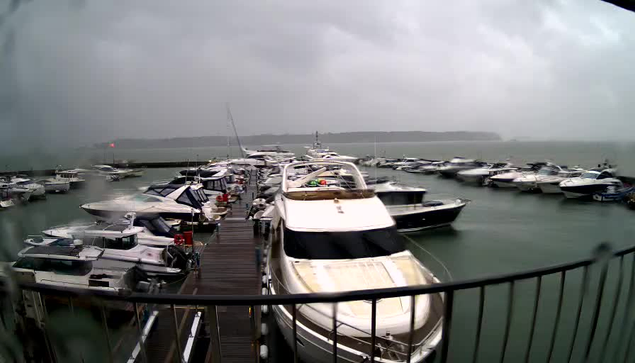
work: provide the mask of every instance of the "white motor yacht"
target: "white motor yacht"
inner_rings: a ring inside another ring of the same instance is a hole
[[[174,185],[167,184],[163,185],[152,185],[144,194],[136,194],[105,201],[82,204],[81,208],[93,215],[102,219],[111,220],[124,217],[128,213],[134,213],[138,216],[149,215],[159,215],[165,218],[181,219],[187,221],[205,221],[209,222],[219,220],[227,213],[227,209],[214,207],[202,190],[202,185]]]
[[[437,167],[437,172],[441,175],[445,177],[454,177],[461,171],[483,167],[484,163],[476,161],[472,159],[468,159],[461,157],[454,157],[450,162],[443,166]]]
[[[19,176],[14,176],[5,181],[8,183],[10,189],[12,189],[17,192],[19,192],[22,190],[27,190],[30,197],[28,200],[38,199],[42,199],[46,198],[46,191],[43,185],[38,183],[31,179]]]
[[[520,191],[525,192],[529,192],[540,191],[540,188],[538,186],[538,182],[546,178],[556,176],[565,169],[557,165],[548,162],[548,164],[539,169],[536,173],[528,173],[520,177],[513,180],[512,182]]]
[[[152,288],[152,284],[147,278],[146,274],[136,267],[128,268],[107,267],[99,264],[101,258],[105,250],[94,246],[83,246],[81,241],[69,241],[72,243],[66,245],[44,246],[32,246],[24,249],[18,253],[19,258],[11,265],[18,281],[28,281],[46,285],[93,290],[112,291],[116,292],[128,290],[147,292]]]
[[[573,168],[571,169],[564,169],[560,171],[557,175],[543,176],[537,181],[537,185],[540,189],[543,194],[558,194],[562,193],[559,184],[564,180],[572,178],[581,176],[584,170],[579,168]]]
[[[538,170],[548,164],[545,162],[537,162],[535,163],[529,163],[524,168],[502,173],[489,177],[489,182],[492,186],[500,188],[516,188],[516,184],[514,184],[514,180],[530,175],[534,175]]]
[[[72,170],[60,170],[56,171],[55,179],[60,181],[69,183],[71,189],[75,189],[82,188],[85,184],[86,180],[80,176],[80,171],[74,169]]]
[[[425,189],[405,185],[391,181],[382,183],[371,186],[374,190],[378,197],[384,204],[395,221],[399,232],[412,232],[445,226],[447,226],[453,223],[467,204],[466,200],[460,199],[424,201]]]
[[[46,193],[65,193],[69,191],[71,187],[70,181],[67,181],[55,178],[49,178],[47,179],[43,179],[39,181],[39,184],[43,185]]]
[[[281,192],[276,196],[272,219],[272,237],[267,268],[269,282],[269,293],[273,295],[336,292],[431,284],[439,281],[406,248],[387,209],[372,190],[368,189],[361,174],[352,163],[324,162],[293,163],[284,168]],[[441,338],[443,299],[440,294],[417,296],[413,307],[409,297],[383,299],[376,301],[376,326],[375,347],[371,347],[371,303],[367,301],[339,302],[336,316],[337,324],[337,353],[339,361],[360,362],[370,359],[369,351],[377,350],[376,362],[412,361],[423,362],[434,350]],[[332,331],[333,315],[332,304],[300,305],[297,310],[297,336],[293,336],[293,319],[289,306],[273,305],[274,316],[288,344],[297,346],[300,359],[309,362],[331,362],[333,349]],[[322,174],[334,169],[346,169],[353,175],[354,183],[339,183],[331,177],[322,178]],[[415,315],[413,348],[410,358],[403,348],[408,345],[411,312]]]
[[[136,216],[134,213],[129,213],[122,219],[111,221],[99,221],[88,223],[79,223],[55,226],[41,232],[46,236],[60,238],[73,238],[73,236],[81,236],[86,233],[90,233],[108,230],[125,231],[132,227],[143,229],[137,233],[137,244],[155,247],[165,247],[174,244],[175,236],[179,233],[170,224],[161,217],[157,215]]]
[[[165,276],[179,275],[187,272],[191,266],[191,259],[181,247],[170,245],[164,248],[152,247],[138,244],[138,234],[144,231],[143,227],[112,225],[107,228],[88,228],[72,232],[72,238],[67,238],[36,236],[28,236],[24,243],[33,246],[72,246],[73,241],[81,240],[85,246],[93,246],[105,249],[100,259],[115,261],[108,264],[112,267],[127,268],[137,266],[150,275]]]
[[[434,162],[433,162],[428,165],[421,166],[418,170],[419,173],[426,174],[434,174],[438,173],[439,168],[446,166],[448,162],[444,161],[436,161]]]
[[[602,170],[597,169],[584,172],[581,176],[564,180],[558,185],[567,198],[579,198],[592,196],[593,194],[600,193],[610,187],[622,188],[623,184],[622,181],[616,178],[614,169],[606,169]]]
[[[517,170],[518,168],[512,164],[508,162],[499,162],[480,168],[471,169],[459,171],[457,174],[457,179],[469,183],[476,183],[482,185],[485,179],[496,175]]]

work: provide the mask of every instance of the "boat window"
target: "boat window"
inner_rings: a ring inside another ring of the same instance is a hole
[[[583,178],[592,179],[596,179],[598,178],[598,174],[596,173],[583,173],[581,177]]]
[[[59,274],[81,276],[85,275],[91,272],[92,268],[92,262],[88,261],[51,260],[49,259],[21,258],[14,263],[13,267],[33,270],[38,271],[44,271],[53,272]]]
[[[598,179],[602,179],[613,178],[613,174],[612,176],[611,174],[607,172],[603,172],[596,178]]]
[[[263,160],[264,159],[264,155],[252,155],[247,157],[249,159]]]
[[[423,193],[405,192],[392,192],[388,193],[377,193],[380,200],[386,205],[405,205],[418,204],[422,203],[423,199]]]
[[[198,201],[197,197],[195,197],[192,193],[191,189],[187,189],[177,198],[177,202],[181,204],[187,205],[195,208],[199,208],[200,207],[200,203]]]
[[[284,229],[284,252],[291,257],[301,259],[347,259],[386,256],[406,250],[403,237],[399,235],[395,227],[381,229],[347,232],[301,232],[293,231],[287,228]]]
[[[104,246],[105,248],[121,250],[127,250],[131,249],[137,245],[137,239],[135,235],[125,237],[121,238],[111,239],[104,238]]]

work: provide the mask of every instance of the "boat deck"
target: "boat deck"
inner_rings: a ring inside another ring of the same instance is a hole
[[[181,287],[179,293],[191,295],[253,295],[261,293],[260,275],[256,265],[256,247],[261,239],[254,236],[252,222],[245,219],[246,207],[251,201],[251,185],[243,195],[242,199],[233,204],[233,211],[220,223],[220,227],[201,253],[200,270],[190,273]],[[218,324],[221,345],[220,349],[223,362],[253,362],[256,358],[252,325],[249,308],[237,306],[217,307]],[[170,308],[159,312],[159,317],[145,345],[149,362],[171,362],[179,360],[174,356],[177,350],[175,336],[175,319]],[[210,328],[207,324],[209,320],[205,319],[200,329],[204,329],[196,341],[193,355],[189,361],[212,361],[211,349],[207,349],[209,342]],[[189,335],[196,310],[176,307],[176,313],[182,350]]]

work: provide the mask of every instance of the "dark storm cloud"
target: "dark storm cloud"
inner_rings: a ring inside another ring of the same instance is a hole
[[[26,2],[6,1],[0,8],[0,39],[3,50],[0,66],[0,116],[4,126],[0,138],[3,145],[25,145],[84,144],[120,137],[158,137],[227,134],[224,104],[230,101],[240,133],[378,130],[491,130],[508,137],[525,136],[540,138],[633,138],[635,105],[629,101],[630,89],[635,80],[634,14],[596,0],[526,0],[392,1],[229,1],[225,2],[193,1],[182,2],[149,0],[131,2],[34,0]]]

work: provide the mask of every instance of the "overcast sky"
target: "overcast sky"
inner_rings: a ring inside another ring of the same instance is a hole
[[[635,83],[635,14],[597,0],[477,0],[237,1],[169,1],[33,0],[11,8],[9,0],[0,0],[0,46],[0,140],[3,146],[33,142],[83,144],[123,137],[161,137],[227,134],[225,103],[230,102],[239,134],[385,130],[482,130],[498,132],[504,137],[635,140],[635,103],[632,96]]]

